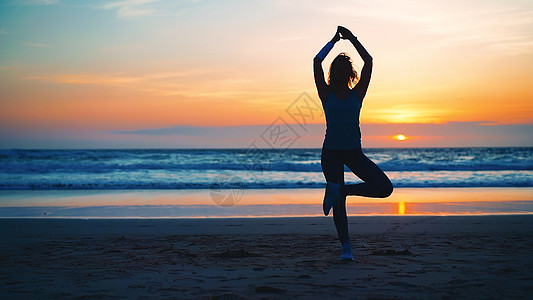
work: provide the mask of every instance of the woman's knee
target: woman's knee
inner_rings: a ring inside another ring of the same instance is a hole
[[[378,198],[386,198],[390,196],[394,190],[394,187],[393,187],[391,182],[390,182],[389,178],[385,177],[379,184],[374,185],[375,193],[375,197]]]
[[[381,191],[382,193],[382,198],[386,198],[390,196],[393,192],[394,188],[389,179],[386,184],[383,186]]]

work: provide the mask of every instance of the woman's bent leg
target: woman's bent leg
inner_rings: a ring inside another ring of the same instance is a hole
[[[353,151],[350,151],[349,157],[345,158],[345,163],[355,175],[365,182],[351,185],[346,185],[346,195],[354,195],[368,197],[385,198],[391,195],[393,190],[393,186],[386,174],[373,162],[364,155],[361,150],[357,150]]]

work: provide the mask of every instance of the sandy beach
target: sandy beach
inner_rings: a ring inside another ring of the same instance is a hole
[[[350,217],[351,238],[356,258],[355,264],[338,262],[339,248],[331,218],[322,217],[282,218],[190,219],[0,219],[2,244],[0,248],[0,295],[2,299],[45,298],[128,298],[149,299],[168,298],[191,299],[319,298],[396,299],[524,299],[533,294],[532,255],[533,216],[436,216]]]

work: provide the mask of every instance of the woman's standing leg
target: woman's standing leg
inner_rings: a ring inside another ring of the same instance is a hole
[[[322,169],[327,182],[331,182],[344,184],[344,163],[339,159],[341,155],[339,150],[322,149],[321,162]],[[333,207],[333,216],[335,225],[341,245],[349,242],[349,238],[347,216],[345,204],[346,204],[346,198],[344,195],[341,201],[338,201]]]
[[[323,148],[321,156],[321,165],[323,173],[327,182],[340,183],[344,183],[344,165],[341,160],[340,150],[332,150]]]
[[[373,162],[363,154],[363,152],[358,148],[347,153],[345,158],[343,158],[344,162],[356,176],[360,178],[364,182],[358,184],[346,185],[345,189],[346,195],[352,195],[379,198],[385,198],[391,195],[393,190],[393,186],[386,174]]]
[[[350,239],[349,240],[348,224],[346,208],[346,197],[344,196],[341,201],[340,201],[333,206],[333,216],[335,225],[338,235],[339,241],[340,239],[341,244],[349,243]]]

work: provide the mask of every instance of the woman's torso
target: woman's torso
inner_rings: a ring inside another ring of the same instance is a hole
[[[335,93],[330,92],[327,99],[323,104],[323,108],[325,113],[327,126],[323,147],[327,149],[341,150],[348,149],[361,148],[361,136],[359,124],[359,119],[361,107],[361,102],[356,92],[353,89],[346,93],[339,93],[338,97]]]

